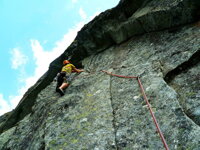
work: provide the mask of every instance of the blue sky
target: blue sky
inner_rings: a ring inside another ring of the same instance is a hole
[[[25,92],[27,91],[29,87],[35,83],[47,70],[50,62],[60,55],[71,43],[80,29],[93,18],[101,12],[116,6],[119,2],[119,0],[33,0],[29,1],[25,0],[0,0],[0,19],[1,23],[0,28],[0,66],[1,70],[0,77],[0,115],[15,108]]]

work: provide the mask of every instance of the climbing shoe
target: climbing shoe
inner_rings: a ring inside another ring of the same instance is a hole
[[[62,89],[58,88],[57,91],[62,97],[64,95],[64,91]]]

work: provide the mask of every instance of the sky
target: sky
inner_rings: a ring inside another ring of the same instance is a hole
[[[100,13],[108,9],[115,7],[119,2],[119,0],[28,0],[0,0],[0,77],[0,115],[1,115],[15,108],[24,94],[47,70],[51,62],[64,52],[65,49],[69,46],[76,36],[78,31],[87,23]]]

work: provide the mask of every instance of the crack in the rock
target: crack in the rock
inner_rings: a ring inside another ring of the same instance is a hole
[[[164,78],[164,80],[168,83],[170,83],[175,77],[183,72],[188,70],[190,69],[199,63],[200,63],[200,49],[198,50],[186,61],[179,65],[175,68],[167,73]]]
[[[182,111],[181,111],[185,116],[187,118],[192,121],[195,125],[200,126],[200,124],[197,124],[195,120],[193,118],[193,116],[192,116],[186,111],[184,106],[179,102],[179,101],[178,99],[178,103],[181,108]],[[173,88],[173,87],[172,86],[172,88]],[[174,90],[175,90],[175,89],[174,88]]]
[[[45,150],[45,142],[43,141],[42,140],[41,145],[39,149],[40,150]]]
[[[140,19],[136,19],[136,20],[140,25],[142,29],[143,29],[145,33],[149,33],[144,27],[142,21]]]
[[[164,79],[169,86],[173,88],[176,92],[176,88],[175,90],[172,86],[170,86],[170,84],[175,78],[175,77],[184,72],[186,72],[193,67],[194,67],[198,64],[200,63],[200,49],[196,51],[189,59],[178,66],[169,72],[168,72],[164,78]],[[178,101],[180,106],[181,106],[183,111],[182,112],[193,122],[198,126],[200,126],[200,124],[197,124],[193,117],[193,116],[184,109],[185,107]]]
[[[40,150],[45,150],[46,146],[45,141],[45,135],[46,135],[45,131],[46,125],[46,121],[44,124],[44,132],[42,136],[42,142],[40,143],[41,145],[39,149]]]
[[[116,117],[116,113],[115,109],[113,105],[112,92],[112,78],[110,75],[110,86],[109,84],[110,90],[109,88],[110,94],[110,98],[112,110],[113,118],[112,123],[114,130],[115,142],[115,146],[116,150],[120,150],[119,149],[117,142],[117,132]]]
[[[197,121],[195,121],[195,116],[190,114],[190,113],[183,110],[183,114],[184,112],[186,116],[191,120],[198,126],[200,127],[200,124],[197,123]]]

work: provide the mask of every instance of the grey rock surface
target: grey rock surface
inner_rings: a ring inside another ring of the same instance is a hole
[[[3,149],[96,149],[163,149],[162,143],[157,133],[149,112],[147,107],[142,97],[137,81],[134,79],[126,79],[110,76],[99,71],[104,69],[122,75],[140,75],[141,79],[150,102],[170,149],[199,149],[200,128],[198,124],[198,109],[199,105],[198,88],[199,78],[191,78],[195,83],[191,82],[186,76],[194,76],[199,74],[199,62],[195,62],[195,66],[188,70],[192,73],[185,73],[175,74],[173,79],[168,83],[163,79],[172,71],[189,60],[200,51],[200,38],[193,37],[200,35],[200,28],[191,25],[183,28],[174,34],[167,31],[157,32],[135,37],[124,43],[118,46],[114,46],[101,53],[93,55],[84,59],[83,64],[90,73],[85,72],[75,77],[74,81],[66,91],[65,96],[61,97],[55,92],[55,82],[52,83],[37,96],[35,104],[32,109],[32,113],[19,122],[17,126],[3,133],[1,142],[5,142]],[[187,96],[189,95],[184,90],[190,92],[188,99],[180,96],[182,91]],[[11,138],[7,138],[12,131],[14,133]],[[192,84],[194,86],[187,86],[186,82]],[[182,103],[183,98],[186,102]],[[191,110],[195,111],[190,114]],[[177,45],[181,45],[182,49]],[[188,41],[183,43],[182,41]]]
[[[34,104],[38,93],[51,83],[53,79],[61,68],[61,66],[63,59],[71,59],[76,66],[80,66],[81,61],[85,58],[93,54],[95,54],[107,49],[109,47],[113,45],[119,44],[127,40],[133,36],[155,31],[169,28],[173,31],[175,31],[177,27],[189,23],[194,22],[198,20],[200,16],[200,0],[164,0],[160,1],[154,0],[122,0],[116,7],[109,10],[101,14],[89,23],[82,28],[79,32],[73,43],[66,49],[64,53],[51,63],[49,69],[38,81],[35,85],[28,90],[22,99],[19,104],[7,120],[0,127],[0,133],[12,127],[19,121],[31,112],[31,108]]]
[[[200,64],[200,28],[198,24],[192,23],[198,19],[199,7],[199,1],[177,0],[167,0],[159,1],[149,0],[137,2],[138,1],[122,0],[117,7],[103,13],[82,29],[75,40],[67,50],[51,64],[48,71],[25,95],[17,107],[11,114],[6,121],[2,119],[0,129],[1,133],[0,138],[0,149],[5,150],[19,150],[23,149],[38,150],[82,150],[86,149],[103,150],[131,150],[129,149],[147,150],[164,149],[163,145],[159,137],[147,107],[144,101],[138,84],[136,79],[127,79],[110,76],[100,71],[105,70],[116,74],[134,76],[140,76],[149,101],[170,149],[199,150],[200,140],[200,90],[199,86]],[[55,91],[55,87],[56,83],[51,81],[59,70],[61,62],[64,58],[71,58],[77,66],[84,66],[85,72],[75,76],[73,81],[69,88],[65,91],[65,95],[61,98]],[[115,14],[116,10],[122,10],[121,16]],[[137,5],[133,6],[134,1]]]

